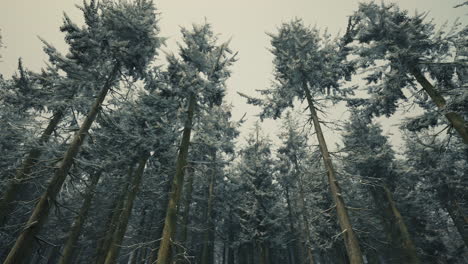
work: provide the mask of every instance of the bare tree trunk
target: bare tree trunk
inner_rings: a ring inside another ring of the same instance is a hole
[[[40,197],[39,201],[34,209],[30,218],[15,243],[4,263],[5,264],[18,264],[23,262],[31,253],[30,249],[32,248],[34,238],[41,229],[48,217],[49,212],[65,180],[72,165],[73,161],[85,139],[88,132],[96,117],[107,94],[111,87],[120,67],[116,64],[107,79],[104,85],[79,130],[75,135],[62,160],[55,172],[44,194]]]
[[[161,202],[162,207],[159,211],[158,218],[156,222],[157,227],[155,233],[154,231],[153,238],[154,242],[151,247],[150,253],[148,258],[150,264],[156,263],[157,259],[157,254],[159,250],[160,243],[160,239],[162,236],[164,225],[165,216],[167,211],[169,201],[169,197],[172,185],[174,175],[170,173],[171,177],[168,179],[166,184],[164,187],[164,194],[165,192],[164,198]]]
[[[457,200],[454,196],[454,191],[445,184],[438,189],[438,196],[441,204],[445,207],[464,243],[468,249],[468,216],[465,215],[463,210]]]
[[[187,187],[185,199],[184,212],[183,214],[182,227],[180,243],[183,248],[187,249],[188,247],[186,241],[187,241],[188,227],[188,221],[190,213],[190,208],[192,200],[193,183],[194,179],[194,172],[193,167],[188,166],[190,167],[187,167],[187,184],[186,182]],[[180,255],[184,252],[179,252]]]
[[[123,183],[124,187],[123,187],[112,208],[112,211],[109,218],[108,217],[108,222],[107,227],[104,234],[104,238],[102,240],[99,244],[96,251],[96,264],[103,264],[105,260],[106,256],[111,244],[113,236],[118,225],[120,216],[124,206],[125,198],[128,189],[133,176],[134,164],[131,164],[128,170],[127,177]]]
[[[439,109],[439,110],[444,111],[446,106],[446,101],[444,98],[430,82],[426,78],[421,72],[418,68],[415,67],[411,69],[411,73],[416,79]],[[449,122],[458,133],[462,139],[465,144],[468,144],[468,124],[461,115],[455,112],[448,112],[443,114],[448,120]]]
[[[140,218],[141,218],[140,221],[137,234],[136,235],[137,240],[140,241],[145,241],[145,237],[142,232],[144,232],[151,229],[146,229],[146,225],[147,219],[146,215],[147,205],[143,206],[142,211]],[[131,264],[137,264],[141,260],[141,256],[143,255],[146,248],[144,247],[139,246],[132,252],[132,256],[131,261],[128,262]]]
[[[14,209],[14,203],[19,200],[24,200],[24,197],[21,197],[19,189],[20,189],[24,186],[24,182],[27,181],[32,169],[35,165],[40,157],[42,152],[41,148],[49,139],[52,133],[56,128],[63,116],[65,112],[59,110],[55,112],[50,120],[48,125],[44,131],[39,139],[38,146],[31,149],[23,161],[21,165],[17,170],[14,178],[8,185],[0,200],[0,227],[4,226],[7,222],[11,213]]]
[[[456,227],[456,228],[465,244],[465,245],[468,249],[468,217],[463,214],[463,210],[461,209],[459,204],[456,200],[451,200],[447,202],[445,206]]]
[[[111,264],[116,263],[117,258],[119,254],[122,242],[127,228],[128,222],[130,218],[133,207],[134,201],[135,199],[142,181],[143,176],[146,163],[150,155],[148,152],[141,157],[136,171],[133,180],[131,189],[128,190],[128,195],[126,199],[125,198],[125,203],[118,222],[117,227],[113,236],[112,242],[106,256],[105,264]]]
[[[372,187],[371,192],[377,207],[380,207],[381,212],[384,223],[384,227],[392,245],[395,249],[399,251],[398,258],[402,263],[415,264],[420,263],[417,254],[416,249],[412,241],[405,222],[396,206],[391,193],[386,186],[380,186],[376,187]],[[391,255],[395,255],[393,251]]]
[[[404,262],[407,263],[416,264],[420,263],[416,251],[416,249],[411,239],[406,225],[399,211],[396,206],[391,193],[387,187],[383,186],[387,202],[392,212],[394,220],[398,230],[400,238],[400,245],[404,258]]]
[[[70,263],[77,244],[80,233],[88,214],[89,208],[90,210],[92,200],[94,196],[96,187],[100,177],[103,171],[97,171],[92,177],[91,182],[87,189],[85,196],[85,199],[81,208],[74,222],[71,227],[67,240],[64,247],[63,252],[59,260],[59,264],[66,264]]]
[[[304,226],[304,231],[303,235],[305,238],[305,247],[307,254],[308,261],[310,264],[314,264],[314,259],[312,249],[312,245],[310,236],[311,234],[309,226],[309,220],[308,213],[307,209],[305,205],[305,198],[303,186],[304,184],[300,175],[297,175],[298,179],[299,191],[300,196],[299,200],[299,204],[301,208],[303,218]],[[294,163],[297,169],[299,169],[297,160],[294,160]]]
[[[291,233],[294,236],[298,236],[299,234],[297,230],[294,225],[294,219],[291,204],[289,192],[289,188],[287,187],[285,188],[286,194],[286,199],[288,211],[288,215]],[[301,263],[300,260],[299,256],[301,255],[300,252],[302,252],[302,245],[297,238],[294,239],[295,245],[292,245],[291,250],[292,255],[291,258],[291,263]]]
[[[187,164],[188,151],[189,147],[191,130],[192,130],[192,123],[196,102],[196,97],[193,93],[189,98],[187,113],[187,118],[185,124],[181,143],[176,166],[176,172],[173,180],[165,221],[163,232],[158,254],[157,264],[170,264],[171,242],[176,229],[176,219],[177,209],[182,191],[184,179],[184,171]]]
[[[208,193],[207,206],[205,213],[204,219],[204,223],[206,223],[206,229],[204,233],[203,247],[202,250],[201,264],[211,264],[210,257],[213,249],[211,245],[210,236],[213,233],[214,225],[212,214],[212,210],[214,197],[214,189],[216,177],[217,170],[216,169],[216,149],[212,155],[212,162],[213,160],[212,168],[212,172],[210,178],[208,189]]]
[[[349,260],[351,264],[362,264],[363,260],[361,250],[356,236],[350,222],[348,212],[343,200],[340,187],[336,178],[334,169],[326,143],[312,98],[308,87],[305,84],[304,89],[308,103],[311,116],[313,122],[323,159],[325,168],[327,169],[328,178],[331,194],[335,203],[339,223],[345,243],[346,248]]]

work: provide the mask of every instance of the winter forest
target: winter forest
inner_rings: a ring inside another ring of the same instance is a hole
[[[267,86],[242,91],[228,84],[236,76],[235,65],[243,60],[230,32],[218,32],[209,17],[180,26],[176,43],[163,34],[162,21],[167,18],[156,0],[85,0],[75,8],[82,18],[78,22],[64,11],[59,31],[66,44],[66,51],[59,50],[53,42],[39,35],[45,59],[40,70],[32,70],[25,59],[16,58],[14,74],[0,73],[0,262],[7,264],[51,263],[206,264],[405,264],[426,263],[457,264],[468,263],[468,24],[465,16],[447,23],[436,23],[428,9],[408,10],[390,2],[360,2],[346,17],[339,33],[328,32],[327,25],[310,25],[301,17],[278,19],[274,29],[265,28],[262,34],[268,38],[268,46],[260,47],[271,55]],[[0,25],[0,65],[8,52],[8,30]],[[249,112],[232,103],[234,96],[257,112],[234,116],[232,111]],[[461,0],[451,10],[468,12],[468,3]],[[341,118],[329,118],[330,114],[342,110]],[[388,117],[398,121],[387,126]]]

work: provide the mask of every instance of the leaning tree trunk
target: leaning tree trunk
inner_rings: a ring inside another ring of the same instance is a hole
[[[160,203],[161,207],[158,211],[158,214],[155,222],[157,227],[155,231],[151,235],[154,242],[152,243],[148,259],[148,263],[156,263],[157,259],[157,254],[159,250],[160,244],[160,239],[162,235],[164,227],[164,222],[167,210],[170,197],[169,198],[172,185],[174,175],[171,173],[168,174],[172,176],[168,178],[163,191],[164,196]]]
[[[188,229],[188,223],[190,214],[190,210],[192,199],[193,184],[194,178],[194,172],[193,168],[189,166],[187,169],[187,184],[186,182],[187,187],[184,204],[184,210],[182,222],[182,228],[180,236],[180,245],[181,245],[178,251],[178,254],[182,256],[185,253],[181,250],[187,250],[188,248],[186,241],[187,241]]]
[[[73,161],[85,139],[87,134],[97,115],[106,96],[112,85],[120,67],[116,64],[107,79],[104,85],[79,130],[75,135],[64,156],[61,162],[57,168],[46,190],[37,203],[25,227],[20,234],[3,264],[14,264],[23,263],[31,254],[34,238],[39,232],[46,221],[50,210],[65,180],[72,165]]]
[[[147,205],[146,205],[140,210],[142,210],[140,222],[138,227],[139,227],[136,235],[136,239],[139,241],[146,241],[146,237],[142,234],[147,231],[151,229],[151,226],[148,230],[146,227],[147,218],[146,215]],[[129,264],[140,264],[141,259],[144,254],[145,248],[143,247],[137,247],[132,253],[130,259]],[[143,259],[145,259],[144,256]]]
[[[143,155],[140,159],[137,169],[134,176],[131,189],[129,189],[127,198],[125,200],[125,204],[118,221],[117,228],[113,236],[112,242],[106,256],[105,264],[112,264],[116,262],[127,227],[131,214],[133,207],[134,201],[135,199],[142,181],[142,178],[147,161],[150,155],[149,153]]]
[[[163,232],[158,253],[157,264],[170,264],[171,254],[171,239],[172,239],[176,229],[176,219],[177,209],[182,191],[184,179],[184,171],[187,164],[187,160],[190,140],[190,136],[192,128],[192,123],[196,102],[196,98],[195,94],[191,94],[189,98],[187,113],[187,118],[185,124],[179,152],[176,165],[176,170],[171,189],[168,206],[166,214]]]
[[[56,128],[63,116],[64,112],[60,110],[55,112],[50,120],[48,125],[44,131],[39,139],[38,146],[32,148],[22,162],[21,166],[17,170],[14,179],[10,182],[2,196],[0,200],[0,227],[4,226],[8,220],[9,217],[14,209],[13,203],[18,200],[22,200],[25,198],[20,197],[20,190],[24,183],[28,178],[30,174],[32,169],[37,162],[42,152],[41,148],[49,139],[52,133]]]
[[[105,260],[106,256],[111,244],[113,236],[118,225],[120,216],[124,206],[125,199],[134,171],[134,164],[131,164],[128,170],[127,176],[124,180],[123,185],[124,185],[120,192],[120,193],[113,203],[111,211],[109,215],[103,238],[97,246],[96,253],[96,264],[103,264]]]
[[[442,205],[444,206],[452,220],[466,247],[468,248],[468,216],[465,215],[463,210],[457,200],[454,196],[454,190],[450,188],[445,184],[437,189],[439,199]]]
[[[71,262],[81,230],[87,217],[95,192],[96,187],[100,177],[102,173],[101,169],[93,175],[91,181],[90,185],[88,187],[85,195],[85,199],[81,208],[69,232],[68,238],[66,242],[61,256],[58,264],[66,264]]]
[[[465,244],[465,245],[468,249],[468,217],[463,214],[463,210],[461,209],[459,204],[458,202],[454,200],[450,200],[445,203],[445,206],[456,227],[456,228]]]
[[[399,259],[402,263],[415,264],[420,263],[417,254],[416,249],[412,241],[406,225],[402,216],[396,206],[391,193],[386,186],[381,186],[377,187],[372,187],[371,192],[377,206],[381,208],[381,213],[384,223],[384,227],[392,245],[399,251]]]
[[[363,263],[362,253],[356,236],[352,227],[346,207],[342,196],[340,187],[336,178],[334,169],[326,143],[312,98],[308,87],[305,84],[304,89],[308,103],[311,116],[319,144],[320,151],[321,151],[325,167],[327,171],[331,194],[335,203],[339,224],[341,228],[350,264],[359,264]]]
[[[415,67],[411,69],[411,73],[416,79],[426,92],[431,98],[432,100],[441,111],[445,111],[446,104],[446,100],[444,98],[430,82],[426,78],[421,72],[418,68]],[[468,145],[468,122],[465,121],[461,115],[455,112],[448,112],[443,114],[444,115],[463,140],[464,143]]]

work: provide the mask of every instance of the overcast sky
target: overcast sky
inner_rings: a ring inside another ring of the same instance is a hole
[[[239,60],[233,68],[233,74],[228,83],[229,92],[226,100],[234,105],[234,118],[239,118],[247,111],[248,127],[257,119],[253,116],[259,112],[257,108],[246,105],[243,99],[238,96],[236,91],[254,95],[254,90],[267,88],[272,80],[272,56],[269,52],[269,38],[264,32],[274,32],[280,24],[294,18],[302,18],[306,24],[315,25],[321,29],[326,28],[333,34],[346,29],[347,17],[358,7],[359,0],[239,0],[235,1],[219,0],[160,0],[154,1],[161,14],[160,20],[161,36],[169,37],[165,50],[175,50],[175,42],[180,40],[180,26],[189,26],[193,23],[202,23],[205,19],[212,24],[215,32],[220,34],[221,41],[232,38],[231,48],[239,53]],[[7,78],[16,70],[18,57],[22,57],[25,66],[32,70],[39,70],[47,59],[42,51],[42,44],[36,36],[41,37],[65,53],[67,47],[63,40],[63,34],[59,32],[64,11],[78,24],[82,23],[81,13],[75,6],[83,1],[69,0],[0,0],[0,29],[4,46],[0,51],[0,74]],[[413,13],[430,11],[429,16],[439,25],[446,21],[453,22],[458,16],[466,25],[468,8],[452,8],[464,0],[401,0],[396,2],[402,9],[406,9]],[[343,108],[329,109],[332,118],[338,119],[342,116]],[[275,125],[270,121],[265,126],[268,134],[275,134]],[[332,141],[336,141],[337,136],[330,132],[327,137]],[[387,126],[390,121],[383,120],[380,122]],[[394,136],[391,140],[398,142],[398,137]]]

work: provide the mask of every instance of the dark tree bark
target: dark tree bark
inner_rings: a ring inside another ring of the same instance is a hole
[[[188,246],[186,242],[187,241],[188,229],[188,224],[192,199],[193,184],[194,178],[194,168],[189,166],[187,169],[187,184],[186,182],[187,188],[186,190],[184,210],[182,222],[182,228],[180,236],[180,242],[181,246],[185,248],[187,251],[188,247]],[[183,254],[182,250],[179,250],[178,254]]]
[[[204,233],[203,246],[202,251],[201,264],[209,264],[213,262],[213,251],[214,225],[214,220],[212,215],[212,211],[214,198],[214,190],[216,179],[217,170],[216,165],[216,152],[214,149],[212,156],[212,162],[213,160],[212,168],[212,172],[210,175],[210,179],[208,188],[207,207],[206,209],[203,223],[206,223],[206,229]]]
[[[411,73],[426,92],[439,109],[439,110],[443,111],[447,110],[446,107],[446,101],[442,95],[437,90],[426,78],[421,72],[418,68],[415,67],[411,69]],[[461,115],[455,112],[448,112],[443,114],[444,115],[463,140],[464,143],[468,145],[468,122],[465,121]]]
[[[127,227],[131,214],[133,207],[134,201],[140,187],[143,176],[146,163],[151,154],[147,153],[143,154],[139,161],[138,166],[135,172],[132,183],[125,201],[123,209],[121,212],[117,226],[117,228],[113,234],[113,238],[104,263],[107,264],[111,264],[116,263],[120,250],[121,246]]]
[[[88,212],[91,206],[91,203],[94,197],[96,187],[98,183],[100,177],[103,171],[97,171],[92,177],[90,185],[87,188],[84,198],[85,199],[81,208],[75,220],[70,229],[67,240],[64,247],[63,252],[59,260],[59,264],[65,264],[70,263],[73,256],[74,250],[75,252],[77,242],[83,226],[88,214]]]
[[[412,241],[406,225],[394,201],[391,193],[387,187],[383,186],[372,187],[371,192],[375,202],[381,213],[385,230],[390,241],[393,246],[399,253],[398,258],[402,263],[415,264],[420,263],[415,246]],[[395,255],[393,251],[393,255]]]
[[[301,263],[300,260],[300,256],[302,251],[302,245],[297,238],[300,235],[294,225],[294,219],[291,204],[291,200],[288,187],[285,188],[285,189],[288,214],[289,221],[291,234],[296,237],[294,239],[294,244],[290,246],[291,263]]]
[[[446,209],[463,241],[467,249],[468,247],[468,216],[464,215],[464,211],[459,202],[456,196],[456,191],[451,188],[445,183],[437,189],[437,195],[439,200],[444,208]]]
[[[96,252],[96,264],[103,264],[105,260],[108,251],[110,247],[111,242],[119,221],[120,216],[124,206],[125,198],[128,189],[131,181],[132,175],[133,177],[134,164],[131,164],[128,170],[127,176],[124,180],[123,184],[124,186],[120,192],[119,196],[116,199],[111,208],[103,238],[98,244]]]
[[[187,117],[185,124],[176,166],[176,172],[173,181],[166,215],[165,222],[159,249],[158,254],[157,264],[170,264],[171,256],[171,239],[172,239],[176,229],[176,219],[177,209],[182,191],[184,179],[184,171],[187,164],[187,160],[190,140],[190,136],[192,128],[192,122],[196,104],[196,97],[193,93],[189,98],[188,102]]]

